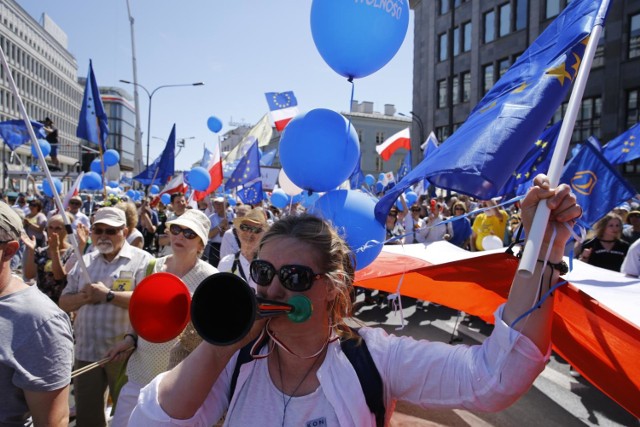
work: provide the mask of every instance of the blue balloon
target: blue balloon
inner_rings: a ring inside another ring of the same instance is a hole
[[[222,124],[221,120],[214,116],[212,116],[208,118],[207,123],[208,129],[214,133],[215,133],[219,132],[222,128]]]
[[[376,181],[375,180],[374,176],[370,174],[367,174],[365,177],[365,183],[370,187],[374,185]]]
[[[130,189],[125,193],[129,198],[134,199],[137,193],[135,190],[131,189]]]
[[[272,192],[271,196],[270,201],[272,205],[276,207],[281,209],[287,206],[289,202],[289,196],[281,189],[276,189]]]
[[[315,109],[303,114],[299,115],[289,122],[282,134],[279,147],[280,160],[287,177],[298,187],[316,192],[325,192],[336,188],[350,176],[360,158],[360,151],[358,137],[354,127],[340,114],[328,109]]]
[[[80,189],[97,190],[102,189],[102,181],[101,177],[98,173],[94,172],[86,172],[80,184]]]
[[[374,261],[381,251],[386,237],[385,227],[376,220],[374,212],[376,199],[358,190],[334,190],[327,193],[318,199],[311,212],[331,222],[339,234],[347,243],[356,256],[356,270],[360,270]]]
[[[384,181],[386,177],[387,176],[383,173],[380,173],[378,177],[378,181]]]
[[[407,206],[411,206],[411,205],[415,204],[418,199],[418,194],[412,191],[408,191],[410,192],[405,193],[405,197]]]
[[[237,205],[237,201],[232,197],[227,197],[227,202],[229,206],[235,206]]]
[[[109,149],[104,152],[103,157],[104,162],[106,167],[114,166],[115,165],[119,163],[120,157],[119,153],[115,150],[113,149]]]
[[[171,198],[170,194],[166,193],[165,193],[161,195],[160,199],[163,204],[167,205],[170,203],[171,199]]]
[[[334,71],[347,78],[361,78],[376,72],[392,59],[400,47],[406,35],[409,21],[409,0],[370,1],[314,0],[311,7],[311,29],[314,42],[321,56]]]
[[[301,195],[305,192],[298,194],[299,195],[292,196],[292,203],[301,203],[303,200],[303,195]]]
[[[309,194],[305,191],[303,191],[302,196],[302,198],[301,205],[307,209],[310,209],[320,197],[320,194],[316,192]]]
[[[38,139],[38,145],[39,145],[43,155],[45,157],[49,155],[51,150],[51,146],[49,142],[43,139]],[[36,149],[36,145],[32,144],[31,149],[32,155],[36,158],[38,158],[38,154]]]
[[[99,158],[95,158],[91,163],[90,166],[90,170],[96,173],[101,175],[102,173],[102,169],[101,162]]]
[[[149,193],[153,195],[158,194],[160,191],[160,189],[158,185],[152,184],[149,189]]]
[[[377,181],[375,185],[375,193],[378,194],[382,192],[383,192],[384,188],[384,184],[380,181]]]
[[[43,180],[42,188],[43,186],[43,191],[46,195],[50,197],[54,197],[54,195],[48,179]],[[58,194],[62,193],[62,183],[60,179],[56,177],[52,178],[53,183]]]
[[[188,179],[188,184],[194,189],[200,191],[205,191],[209,186],[211,182],[211,178],[208,170],[202,167],[195,167],[189,172]]]

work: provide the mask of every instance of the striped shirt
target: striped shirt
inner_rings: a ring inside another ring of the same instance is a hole
[[[105,302],[98,304],[86,304],[78,309],[73,327],[76,341],[75,348],[75,354],[76,360],[91,362],[99,360],[104,357],[108,350],[123,338],[129,327],[129,315],[127,309],[119,307],[114,304]],[[107,287],[116,291],[113,286],[115,280],[124,277],[132,277],[131,291],[145,277],[147,265],[152,257],[148,252],[134,247],[125,242],[120,251],[112,261],[107,261],[97,250],[82,256],[86,264],[92,283],[101,282]],[[78,293],[84,285],[80,268],[77,264],[67,276],[67,285],[61,295]]]

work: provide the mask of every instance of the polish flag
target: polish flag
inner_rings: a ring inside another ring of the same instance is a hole
[[[274,122],[276,129],[281,132],[292,118],[298,115],[297,99],[295,97],[292,91],[279,93],[277,92],[271,92],[265,93],[266,98],[269,106],[271,117]]]
[[[63,201],[63,207],[65,210],[68,208],[69,204],[71,198],[79,195],[79,190],[80,184],[84,176],[84,172],[81,172],[76,179],[73,185],[67,193]]]
[[[377,153],[381,156],[384,161],[388,161],[396,150],[400,148],[404,148],[410,151],[411,147],[410,132],[409,127],[408,127],[395,134],[376,147]]]
[[[197,202],[203,199],[208,195],[216,190],[223,183],[223,170],[221,157],[219,143],[215,143],[213,150],[211,151],[209,163],[207,169],[208,169],[211,180],[209,187],[204,191],[193,191],[191,198]]]
[[[154,207],[158,205],[163,194],[171,194],[180,192],[184,194],[188,191],[188,187],[184,181],[183,173],[180,173],[175,176],[168,182],[160,193],[151,200],[150,206]]]

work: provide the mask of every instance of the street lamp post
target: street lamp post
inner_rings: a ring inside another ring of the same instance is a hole
[[[410,113],[411,117],[415,120],[418,125],[419,131],[420,140],[420,144],[424,143],[426,138],[424,129],[424,125],[420,117],[412,111],[408,112]],[[405,114],[401,112],[397,114],[406,117],[410,117]]]
[[[120,82],[133,85],[142,88],[148,96],[149,101],[148,104],[148,121],[147,140],[146,163],[146,168],[150,167],[149,166],[149,161],[150,139],[150,127],[151,119],[152,103],[153,95],[160,89],[170,87],[200,86],[204,86],[204,82],[199,82],[184,84],[177,84],[163,85],[156,87],[151,93],[146,87],[141,84],[121,79]]]

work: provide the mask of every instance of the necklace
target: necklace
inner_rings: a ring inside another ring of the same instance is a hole
[[[299,382],[289,396],[288,400],[285,397],[283,378],[282,370],[281,365],[281,360],[279,354],[279,350],[276,346],[276,354],[280,379],[280,383],[282,396],[283,400],[283,413],[282,426],[284,427],[285,424],[286,412],[288,406],[295,394],[314,368],[316,364],[320,358],[320,354],[318,354],[312,365]]]

